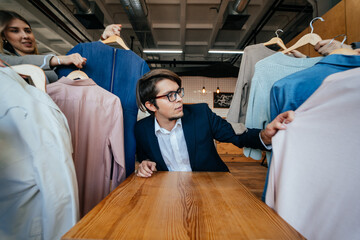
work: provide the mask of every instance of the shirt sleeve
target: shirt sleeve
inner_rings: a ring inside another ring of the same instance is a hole
[[[111,190],[113,190],[124,180],[126,176],[125,171],[125,160],[124,137],[123,116],[123,112],[121,104],[120,99],[118,98],[115,105],[114,110],[116,112],[114,115],[114,119],[109,137],[109,145],[110,145],[114,160],[113,182]]]

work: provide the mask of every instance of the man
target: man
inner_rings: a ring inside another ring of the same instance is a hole
[[[137,145],[137,156],[140,163],[137,173],[138,177],[150,177],[154,171],[229,171],[227,167],[218,154],[214,145],[213,139],[223,142],[229,142],[241,148],[246,147],[257,148],[265,150],[271,143],[271,139],[278,130],[287,128],[281,123],[288,123],[292,121],[294,117],[294,112],[290,111],[281,114],[263,130],[257,129],[249,129],[244,133],[240,135],[236,135],[230,124],[225,120],[213,113],[206,104],[183,105],[184,90],[181,86],[181,79],[174,73],[168,70],[162,69],[155,69],[146,74],[138,81],[136,90],[137,96],[137,103],[141,111],[147,111],[152,115],[137,122],[135,129],[135,134]]]

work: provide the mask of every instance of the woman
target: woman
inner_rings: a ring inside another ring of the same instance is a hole
[[[56,56],[52,54],[46,55],[37,55],[38,53],[35,39],[30,24],[21,16],[14,12],[0,10],[0,33],[1,37],[0,46],[0,59],[12,65],[25,64],[33,64],[39,66],[44,70],[49,82],[55,82],[58,78],[56,74],[53,70],[54,67],[61,65],[69,65],[73,64],[78,68],[82,68],[86,63],[86,59],[77,53],[65,56]],[[113,24],[106,27],[104,32],[100,38],[105,39],[115,34],[120,36],[121,25],[117,25]]]

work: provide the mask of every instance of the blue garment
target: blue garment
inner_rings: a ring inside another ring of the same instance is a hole
[[[360,56],[352,55],[353,56],[333,54],[326,57],[312,67],[288,76],[276,82],[271,89],[270,98],[270,107],[271,121],[280,113],[290,110],[295,110],[310,97],[321,84],[326,77],[335,73],[348,70],[353,68],[360,67]]]
[[[138,109],[136,103],[136,85],[139,78],[150,70],[146,62],[133,52],[128,50],[118,49],[111,47],[100,42],[93,42],[89,43],[82,43],[77,45],[71,50],[67,54],[79,53],[83,57],[87,58],[87,62],[82,70],[101,87],[109,91],[119,97],[123,108],[124,124],[125,163],[126,171],[126,176],[128,176],[135,171],[135,161],[136,143],[134,133],[134,128],[137,118]],[[74,67],[67,66],[57,69],[57,71],[59,78],[66,76],[72,71],[77,69]]]
[[[226,121],[211,111],[207,104],[194,104],[192,105],[183,105],[183,110],[184,114],[181,120],[185,139],[192,171],[229,171],[227,167],[218,154],[215,147],[213,139],[223,142],[228,142],[240,147],[248,146],[254,148],[265,149],[260,140],[259,135],[260,129],[249,129],[244,133],[240,135],[236,135],[230,124]],[[137,154],[139,161],[149,159],[156,163],[156,167],[158,171],[168,171],[166,164],[162,157],[158,141],[155,132],[154,116],[150,116],[137,122],[135,128],[135,132],[137,144]]]
[[[270,123],[270,90],[274,83],[282,78],[294,73],[310,67],[322,59],[321,57],[313,58],[296,58],[285,55],[283,53],[279,52],[263,59],[256,63],[254,75],[252,80],[247,111],[245,125],[248,128],[254,128],[265,129],[268,123]],[[263,152],[257,149],[244,148],[244,155],[260,161]],[[269,152],[266,157],[269,161],[270,154]]]

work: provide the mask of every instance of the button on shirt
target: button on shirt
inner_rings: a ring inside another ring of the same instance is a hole
[[[173,129],[170,131],[160,127],[155,117],[155,134],[158,140],[161,154],[167,167],[169,171],[192,171],[190,164],[188,151],[183,131],[181,119],[178,119]]]

